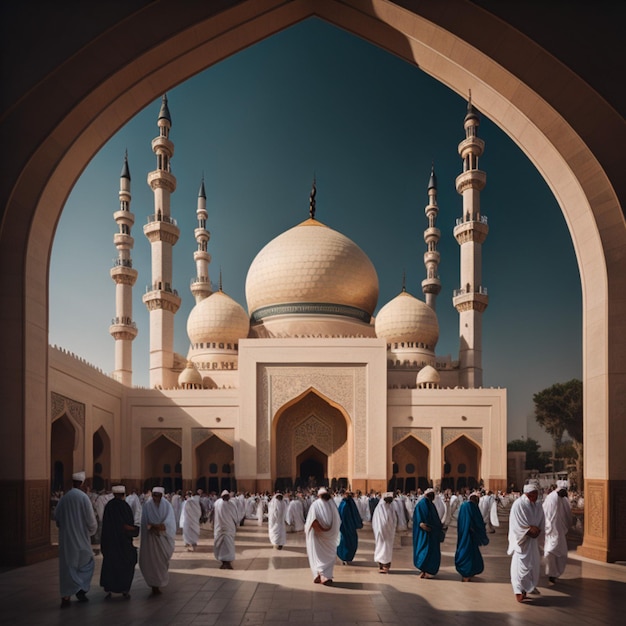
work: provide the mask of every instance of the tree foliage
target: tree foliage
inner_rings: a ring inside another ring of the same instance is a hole
[[[530,470],[536,470],[540,472],[545,472],[549,461],[549,453],[540,451],[540,445],[538,441],[532,438],[522,439],[511,440],[507,445],[507,451],[521,451],[526,453],[525,469]]]
[[[573,379],[565,383],[557,383],[533,395],[533,399],[535,406],[535,419],[553,438],[558,445],[561,441],[565,430],[573,440],[582,445],[583,440],[583,409],[582,398],[583,390],[581,380]]]

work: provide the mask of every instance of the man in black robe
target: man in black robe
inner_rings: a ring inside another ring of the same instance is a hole
[[[137,550],[133,543],[133,538],[139,535],[139,527],[134,524],[134,516],[131,508],[125,501],[125,487],[121,485],[112,487],[114,498],[108,502],[105,508],[103,517],[101,541],[101,550],[103,558],[100,580],[100,584],[104,589],[107,599],[111,598],[111,593],[122,593],[124,598],[130,598],[129,592],[133,580],[135,566],[137,562]]]

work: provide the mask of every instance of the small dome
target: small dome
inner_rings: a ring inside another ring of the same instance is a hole
[[[250,266],[246,281],[246,297],[249,311],[253,319],[257,321],[276,315],[336,315],[354,317],[368,324],[378,299],[378,278],[373,265],[365,253],[352,241],[342,234],[311,218],[288,230],[269,242],[258,254]]]
[[[439,338],[439,328],[436,314],[431,307],[407,292],[403,291],[381,309],[376,317],[375,324],[376,335],[380,338],[384,338],[388,343],[407,343],[422,344],[433,351]]]
[[[202,300],[192,309],[187,322],[187,331],[191,344],[214,342],[235,344],[242,338],[246,338],[249,333],[249,318],[242,306],[220,290]]]
[[[184,388],[197,387],[202,387],[203,383],[202,376],[193,363],[188,361],[184,370],[183,369],[178,378],[178,382],[179,386]]]
[[[440,385],[440,375],[438,371],[433,367],[429,365],[425,365],[419,372],[417,376],[416,381],[418,388],[422,385]]]

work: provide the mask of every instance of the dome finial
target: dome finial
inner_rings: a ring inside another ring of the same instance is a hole
[[[314,173],[312,188],[310,195],[310,200],[309,213],[311,219],[315,219],[316,203],[315,197],[316,195],[316,177]]]
[[[219,291],[221,292],[223,291],[222,284],[222,269],[220,265],[219,280]]]
[[[433,189],[437,190],[437,178],[435,172],[434,165],[434,161],[433,159],[431,166],[431,171],[428,185],[427,190]]]
[[[407,270],[403,269],[402,284],[402,292],[406,292],[406,271]]]

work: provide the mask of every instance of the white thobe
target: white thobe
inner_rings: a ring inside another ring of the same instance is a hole
[[[180,517],[180,526],[182,529],[183,540],[186,545],[196,546],[198,542],[200,534],[200,518],[202,515],[202,509],[199,496],[195,495],[183,502]]]
[[[90,537],[97,531],[97,522],[91,501],[87,495],[78,488],[71,488],[59,501],[55,510],[55,518],[59,531],[59,568],[61,597],[68,597],[81,590],[89,591],[95,564]]]
[[[544,551],[546,571],[546,576],[558,578],[563,574],[568,559],[568,549],[566,536],[572,524],[571,506],[567,497],[559,497],[558,491],[552,491],[543,502],[543,507],[545,518],[545,534]]]
[[[357,499],[355,500],[360,515],[363,522],[371,520],[371,516],[369,508],[369,499],[367,495],[362,495]]]
[[[268,533],[271,544],[277,546],[282,546],[286,544],[286,529],[285,520],[288,504],[285,500],[275,497],[270,500],[268,507]]]
[[[334,567],[337,556],[336,552],[340,537],[340,529],[341,521],[335,501],[318,498],[310,505],[305,525],[306,546],[310,567],[314,577],[320,575],[329,579],[333,578]],[[316,530],[312,525],[316,519],[325,531]]]
[[[509,543],[507,553],[512,556],[510,572],[513,590],[515,594],[528,593],[534,590],[538,583],[540,574],[541,558],[539,546],[539,539],[542,535],[544,530],[544,514],[540,502],[532,503],[526,495],[522,496],[515,500],[511,508],[510,514],[508,539]],[[527,533],[531,525],[539,528],[541,532],[537,538],[531,538]]]
[[[397,531],[406,531],[408,528],[408,515],[405,502],[406,498],[405,496],[399,496],[393,500],[392,504],[396,512],[397,516]],[[383,561],[385,563],[389,561]]]
[[[134,525],[139,526],[140,528],[141,521],[142,505],[138,495],[135,493],[131,493],[124,499],[131,508],[134,518]]]
[[[398,517],[394,502],[388,503],[383,500],[375,508],[372,518],[372,528],[374,535],[375,542],[374,559],[377,563],[386,564],[391,563],[396,529],[398,525]]]
[[[158,504],[151,498],[146,500],[142,508],[139,560],[140,569],[147,585],[151,587],[163,587],[168,584],[169,576],[168,568],[171,557],[174,551],[175,543],[176,525],[174,512],[170,503],[163,496]],[[159,525],[164,523],[165,531],[155,532],[148,529],[148,525]]]
[[[292,527],[294,532],[303,532],[305,523],[304,503],[301,497],[297,497],[289,502],[286,519],[288,524]]]
[[[172,496],[171,501],[172,506],[174,511],[176,526],[177,529],[182,528],[181,517],[182,512],[182,508],[184,504],[184,501],[180,494],[177,493]]]
[[[214,503],[214,555],[217,560],[223,562],[230,562],[235,560],[235,538],[237,526],[239,525],[239,513],[236,505],[234,501],[221,498]]]

